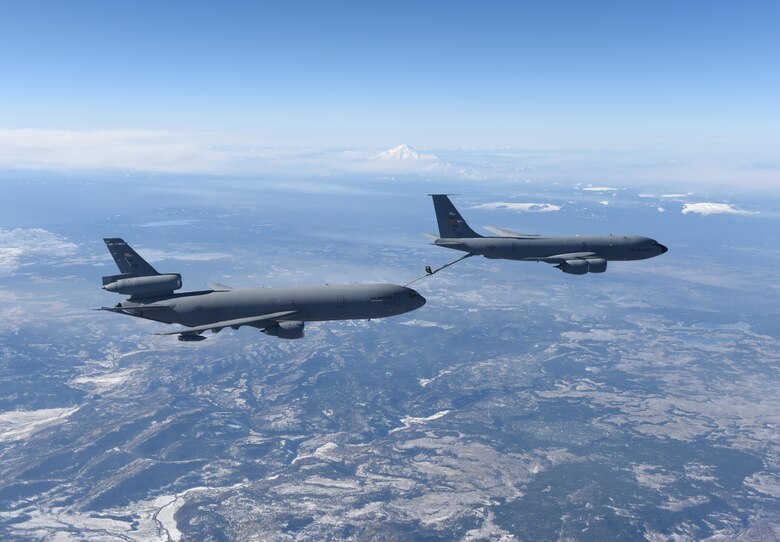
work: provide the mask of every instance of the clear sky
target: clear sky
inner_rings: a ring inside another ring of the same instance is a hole
[[[5,0],[0,6],[0,128],[198,130],[248,133],[270,145],[385,146],[406,142],[422,147],[470,146],[653,147],[724,148],[777,148],[780,136],[780,2],[660,1],[482,2],[327,2],[67,1]]]

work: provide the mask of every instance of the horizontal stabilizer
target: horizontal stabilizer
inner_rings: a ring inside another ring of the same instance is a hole
[[[434,241],[434,245],[440,246],[458,248],[467,246],[464,242],[451,239],[438,239]]]
[[[534,234],[526,234],[517,232],[512,230],[494,226],[486,226],[483,228],[497,235],[502,237],[519,238],[535,238],[541,236]]]
[[[434,242],[438,240],[440,238],[436,235],[431,233],[424,233],[423,235],[430,240]]]
[[[247,325],[255,327],[266,327],[271,325],[282,319],[286,319],[290,316],[294,315],[297,311],[282,311],[280,312],[267,314],[206,324],[194,327],[180,328],[168,332],[156,333],[160,335],[191,334],[210,330],[216,332],[228,327],[235,329]]]

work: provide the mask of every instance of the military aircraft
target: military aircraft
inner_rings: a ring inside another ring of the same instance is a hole
[[[440,236],[431,235],[435,245],[469,253],[465,257],[480,255],[489,258],[550,263],[565,273],[580,275],[588,273],[601,273],[606,271],[608,261],[620,261],[648,259],[667,252],[667,247],[650,238],[638,236],[579,236],[555,237],[520,233],[501,228],[487,227],[499,237],[486,237],[473,232],[446,194],[432,194]]]
[[[184,326],[158,335],[178,335],[179,341],[198,341],[206,339],[202,335],[206,330],[216,333],[225,328],[237,329],[243,326],[253,327],[268,335],[286,339],[303,338],[305,321],[320,321],[379,318],[403,314],[417,309],[425,305],[426,299],[411,288],[390,284],[333,285],[274,288],[233,288],[217,283],[209,284],[210,290],[175,293],[182,285],[181,275],[176,273],[159,273],[139,255],[122,238],[104,238],[105,242],[119,269],[121,274],[102,277],[104,290],[129,296],[126,300],[112,307],[103,307],[99,309],[166,323],[176,323]]]

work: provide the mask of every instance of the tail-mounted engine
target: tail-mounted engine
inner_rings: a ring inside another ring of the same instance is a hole
[[[182,287],[181,274],[163,274],[148,276],[140,276],[132,277],[125,274],[103,277],[103,289],[107,291],[137,297],[150,297],[167,295],[171,294]]]

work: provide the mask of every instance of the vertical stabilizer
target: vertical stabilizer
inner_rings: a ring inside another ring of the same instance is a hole
[[[431,194],[433,201],[439,228],[440,238],[477,238],[482,237],[472,230],[449,199],[447,195],[441,194]]]
[[[160,275],[157,271],[139,255],[121,238],[104,238],[105,243],[120,271],[124,275],[129,275],[134,277],[153,276]]]

